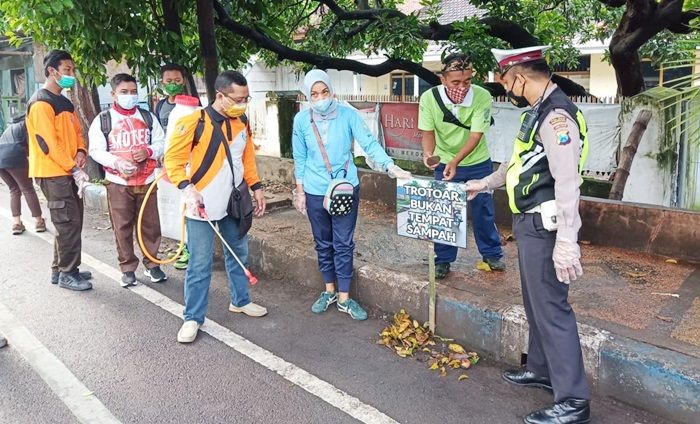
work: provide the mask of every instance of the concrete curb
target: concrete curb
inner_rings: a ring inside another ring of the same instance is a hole
[[[700,414],[700,359],[667,349],[613,334],[605,330],[579,323],[579,328],[586,370],[595,391],[675,421],[694,424]],[[528,328],[523,307],[499,302],[485,297],[439,285],[436,315],[438,333],[443,336],[453,338],[484,355],[509,364],[520,365],[522,354],[527,351]],[[428,282],[414,276],[371,265],[356,266],[351,294],[372,310],[390,313],[404,309],[421,321],[428,321]],[[249,247],[251,267],[265,277],[282,279],[286,283],[300,284],[320,291],[321,276],[317,268],[316,258],[310,251],[267,242],[252,234]],[[86,207],[108,212],[105,186],[94,185],[86,188],[84,198]]]
[[[700,359],[688,355],[616,335],[602,329],[579,323],[579,328],[586,370],[594,391],[649,411],[669,419],[685,423],[696,423],[700,412]],[[528,329],[523,306],[502,304],[491,299],[439,285],[436,309],[438,334],[453,338],[486,356],[509,364],[520,365],[521,355],[527,351]],[[428,319],[428,283],[412,275],[396,272],[372,265],[363,265],[355,268],[352,295],[369,308],[378,311],[392,313],[402,308],[421,321]],[[261,240],[253,235],[250,242],[251,267],[267,277],[282,278],[287,283],[299,284],[320,290],[320,279],[315,256]]]

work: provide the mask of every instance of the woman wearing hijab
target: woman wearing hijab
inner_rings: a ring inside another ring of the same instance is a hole
[[[325,289],[311,307],[312,313],[323,313],[331,305],[336,302],[338,310],[349,314],[354,320],[366,320],[367,312],[354,300],[348,297],[353,270],[354,232],[357,220],[359,201],[359,182],[357,169],[353,162],[353,140],[357,141],[369,157],[368,163],[373,163],[375,169],[385,171],[393,178],[411,178],[410,173],[395,165],[354,109],[340,104],[335,98],[330,78],[326,72],[312,69],[304,78],[303,91],[310,103],[310,108],[300,112],[295,116],[292,136],[295,167],[296,189],[294,193],[294,204],[296,209],[309,217],[318,257],[319,268],[325,282]],[[353,187],[350,211],[345,214],[331,214],[324,206],[324,197],[333,179],[345,177]]]

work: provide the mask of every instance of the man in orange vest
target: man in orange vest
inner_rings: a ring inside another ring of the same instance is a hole
[[[61,95],[63,90],[71,88],[75,83],[75,66],[69,53],[59,50],[51,50],[44,59],[44,68],[47,79],[42,89],[38,90],[29,102],[27,118],[29,161],[29,176],[35,178],[48,202],[51,220],[56,230],[51,282],[63,288],[78,291],[90,290],[93,286],[88,280],[92,275],[88,272],[81,273],[78,268],[81,262],[81,237],[83,218],[82,190],[90,179],[83,169],[86,163],[86,150],[78,119],[71,101]]]

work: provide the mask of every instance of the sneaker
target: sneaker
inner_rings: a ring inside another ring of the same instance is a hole
[[[331,292],[323,291],[319,297],[313,304],[311,308],[311,311],[316,314],[319,314],[326,311],[330,305],[336,302],[338,298],[337,292]]]
[[[92,284],[89,282],[81,278],[78,271],[73,272],[69,273],[60,272],[58,286],[64,288],[71,290],[78,291],[83,291],[92,289]]]
[[[12,234],[15,235],[19,235],[23,233],[26,229],[22,223],[18,223],[20,224],[13,224],[12,227]]]
[[[196,338],[199,329],[201,325],[195,321],[190,320],[184,322],[177,334],[177,341],[180,343],[189,343],[193,342]]]
[[[446,278],[446,277],[450,271],[450,267],[451,267],[450,263],[439,263],[435,265],[435,277],[438,279],[442,279]]]
[[[498,258],[493,258],[483,257],[483,262],[484,262],[490,267],[492,271],[505,271],[506,267],[505,263]]]
[[[237,307],[231,303],[229,306],[229,311],[236,313],[243,313],[248,316],[255,317],[261,317],[267,314],[268,312],[266,308],[251,302],[241,307]]]
[[[173,266],[175,269],[180,270],[186,270],[188,265],[190,255],[188,250],[186,246],[181,253],[178,259]]]
[[[46,223],[44,219],[42,218],[36,223],[35,227],[35,231],[38,233],[46,232],[47,228],[46,227]]]
[[[120,286],[124,288],[137,285],[139,283],[138,282],[135,276],[135,272],[131,271],[133,272],[125,272],[122,274]]]
[[[5,347],[7,345],[7,341],[4,337],[0,336],[0,348]]]
[[[52,271],[51,280],[51,284],[58,284],[59,282],[59,277],[60,273],[57,271]],[[86,271],[80,272],[79,270],[79,273],[80,277],[84,280],[88,280],[92,279],[92,275],[90,271]]]
[[[151,282],[156,283],[162,282],[166,280],[167,278],[166,274],[161,270],[159,266],[155,266],[155,267],[148,269],[145,270],[144,273],[146,276],[150,278]]]
[[[366,320],[368,316],[366,311],[355,301],[352,299],[348,299],[345,303],[337,302],[337,307],[338,311],[349,314],[354,320]]]

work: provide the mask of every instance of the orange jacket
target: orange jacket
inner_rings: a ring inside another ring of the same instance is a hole
[[[190,178],[200,167],[212,137],[213,127],[211,119],[207,113],[204,114],[204,124],[202,133],[197,144],[193,147],[195,131],[201,115],[200,109],[191,114],[183,117],[178,121],[169,139],[164,157],[164,165],[169,179],[176,187],[183,188]],[[251,189],[255,190],[261,186],[256,166],[254,146],[250,132],[248,132],[242,157],[243,169],[243,178]],[[228,166],[225,150],[220,147],[207,171],[195,185],[199,192],[212,181],[224,165]],[[247,131],[247,125],[237,118],[228,118],[232,129],[230,140],[224,129],[224,135],[229,145],[241,131]],[[188,163],[190,166],[189,173],[185,170]]]
[[[72,103],[66,98],[61,95],[56,95],[45,89],[39,89],[31,99],[28,106],[28,114],[26,120],[28,136],[29,164],[29,177],[51,177],[71,175],[71,169],[76,166],[74,158],[80,150],[86,153],[86,149],[82,135],[80,125]]]

